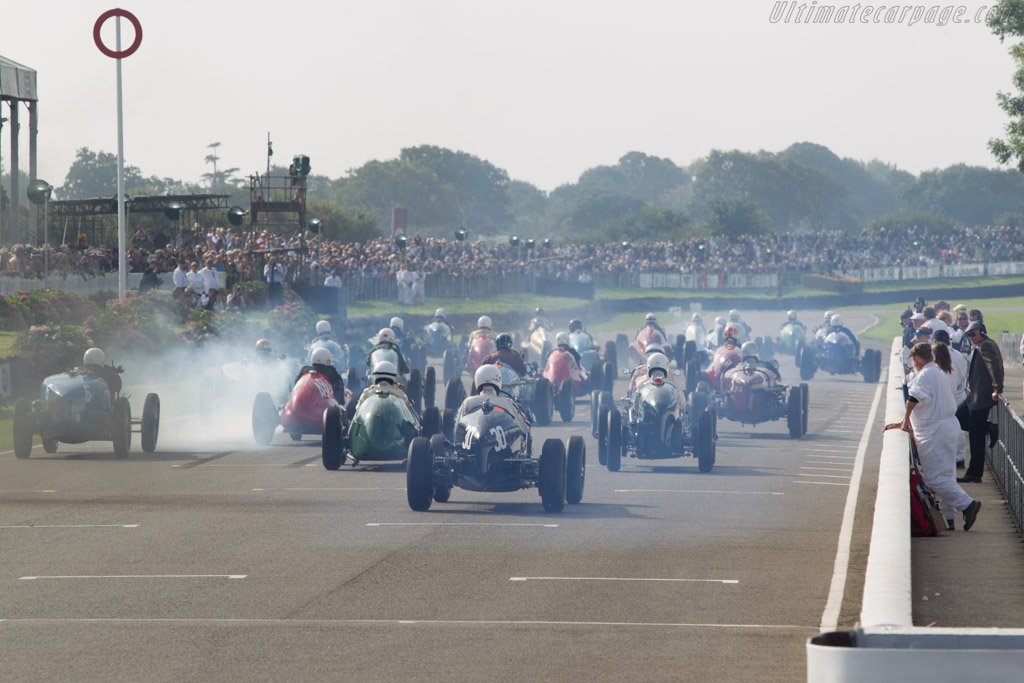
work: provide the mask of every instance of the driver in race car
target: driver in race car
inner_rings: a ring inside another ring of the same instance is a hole
[[[764,369],[772,374],[776,380],[781,381],[781,375],[779,370],[777,360],[762,361],[759,357],[759,347],[756,342],[748,341],[741,345],[741,355],[742,363],[749,364],[756,368]]]
[[[492,365],[481,365],[474,374],[474,383],[477,388],[477,395],[469,397],[463,402],[459,409],[456,421],[460,420],[468,411],[466,406],[471,406],[476,409],[475,405],[480,403],[474,399],[484,396],[494,405],[512,415],[518,415],[523,421],[528,429],[532,425],[533,417],[529,409],[521,404],[507,393],[502,392],[502,378],[500,369]]]
[[[831,325],[831,320],[834,314],[833,310],[825,311],[823,320],[821,324],[814,328],[813,332],[817,338],[818,332],[822,330],[827,330]]]
[[[736,309],[729,310],[728,320],[729,324],[734,325],[743,337],[749,337],[751,331],[751,327],[741,319],[740,311]]]
[[[739,330],[734,324],[730,323],[724,329],[722,334],[723,340],[720,346],[724,346],[728,348],[732,348],[738,346]]]
[[[379,391],[385,391],[404,400],[408,408],[414,408],[403,387],[398,381],[398,372],[394,364],[389,361],[380,361],[372,368],[372,384],[362,391],[357,405],[357,409],[368,397]]]
[[[99,348],[93,347],[86,350],[83,356],[83,367],[79,369],[82,374],[89,374],[103,379],[106,384],[111,400],[121,391],[122,383],[119,374],[123,372],[123,368],[105,364],[106,360],[105,353]]]
[[[450,338],[452,333],[451,328],[447,321],[446,314],[446,310],[443,308],[438,308],[435,312],[432,322],[437,323],[442,329],[446,331],[446,336]]]
[[[715,320],[715,326],[713,332],[713,334],[708,337],[709,344],[712,348],[716,348],[720,346],[724,343],[724,331],[727,325],[727,319],[723,316],[718,316]]]
[[[333,365],[333,356],[327,348],[320,347],[314,350],[311,356],[311,364],[302,367],[292,384],[294,386],[303,375],[309,372],[315,372],[324,376],[331,384],[335,400],[340,404],[344,404],[344,383],[341,376]]]
[[[525,362],[520,354],[513,349],[513,340],[511,335],[507,333],[501,333],[496,339],[496,344],[497,350],[484,357],[481,363],[483,365],[493,365],[499,362],[510,367],[515,370],[520,377],[524,377],[528,371]]]
[[[805,325],[797,319],[797,314],[795,310],[791,310],[787,312],[786,321],[780,325],[780,330],[788,325],[792,325],[795,327],[799,327],[805,330]]]
[[[539,327],[544,327],[548,329],[552,329],[552,322],[546,317],[544,309],[540,307],[536,307],[534,316],[531,320],[528,327],[528,334],[531,333]]]
[[[470,343],[478,337],[481,336],[493,336],[493,332],[491,328],[492,322],[489,316],[484,315],[478,318],[477,329],[472,332],[469,337],[469,341]]]
[[[652,327],[660,332],[662,338],[667,340],[668,336],[663,328],[659,325],[655,313],[649,313],[645,316],[644,325],[648,327]]]
[[[855,356],[860,357],[860,345],[858,340],[854,333],[843,325],[842,317],[838,314],[834,314],[830,320],[830,326],[828,332],[839,332],[845,334],[851,341],[854,345],[855,351]]]
[[[378,333],[378,341],[371,349],[366,358],[366,366],[371,367],[373,353],[379,349],[390,349],[395,351],[399,360],[398,370],[403,376],[410,372],[400,348],[395,342],[394,333],[391,328],[382,328]]]
[[[396,316],[391,318],[388,327],[393,331],[395,338],[395,343],[401,346],[406,343],[406,334],[404,328],[404,322],[402,318]]]
[[[647,359],[646,372],[645,376],[639,380],[634,400],[640,402],[639,389],[649,383],[661,384],[669,382],[668,378],[670,362],[664,354],[659,352],[653,354]]]
[[[333,332],[329,321],[325,320],[321,320],[316,323],[316,336],[312,342],[321,341],[332,341],[337,343],[339,341]]]
[[[568,332],[558,332],[555,339],[556,343],[556,349],[562,350],[571,353],[578,366],[581,364],[580,354],[571,346]]]
[[[571,319],[569,325],[569,333],[571,334],[575,332],[583,332],[584,328],[581,320],[577,319]]]
[[[275,355],[269,340],[262,338],[257,341],[255,347],[256,354],[255,357],[255,362],[259,364],[268,364],[280,359]]]
[[[664,351],[662,346],[653,342],[645,348],[645,362],[635,367],[630,375],[629,384],[631,391],[635,391],[642,382],[648,373],[649,359],[656,354],[660,354],[664,355]]]

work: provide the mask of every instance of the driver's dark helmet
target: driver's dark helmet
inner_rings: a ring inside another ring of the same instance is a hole
[[[502,333],[497,336],[496,341],[496,345],[497,349],[502,350],[511,350],[513,345],[513,340],[511,335],[507,333]]]
[[[581,320],[577,319],[572,319],[569,323],[569,331],[573,332],[582,331],[583,327]]]
[[[545,314],[544,309],[541,307],[537,307],[535,310],[535,317],[543,317]]]

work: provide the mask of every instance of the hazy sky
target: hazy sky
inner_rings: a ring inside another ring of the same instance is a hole
[[[772,0],[634,0],[627,2],[568,0],[302,1],[130,0],[122,6],[137,15],[145,33],[139,52],[123,61],[126,162],[148,174],[194,181],[213,168],[204,163],[209,142],[220,141],[221,167],[240,167],[245,174],[265,168],[267,132],[274,142],[275,161],[286,165],[295,153],[309,154],[313,172],[336,178],[372,159],[395,158],[402,147],[431,144],[472,153],[543,189],[575,181],[581,172],[635,150],[687,164],[716,148],[778,151],[799,140],[824,144],[841,156],[888,161],[914,173],[959,162],[995,166],[985,141],[1002,133],[1005,120],[994,93],[1010,89],[1013,66],[1006,46],[975,20],[977,10],[996,3],[964,2],[961,22],[940,27],[906,10],[901,24],[874,23],[864,4],[830,4],[838,10],[831,23],[804,23],[771,21],[772,13],[803,5]],[[60,186],[79,147],[116,153],[115,62],[93,46],[92,27],[98,15],[117,4],[87,0],[5,1],[0,16],[0,54],[38,71],[40,176]],[[27,112],[23,112],[21,167],[28,170]],[[6,126],[0,144],[4,168],[9,168],[10,140]],[[861,13],[836,24],[840,7]],[[114,20],[103,31],[108,44],[114,46]],[[122,21],[123,43],[132,41],[131,27]]]

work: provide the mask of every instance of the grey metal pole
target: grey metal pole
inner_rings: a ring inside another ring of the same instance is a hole
[[[118,251],[118,293],[119,301],[125,301],[127,293],[127,269],[126,246],[125,211],[124,180],[123,143],[122,87],[121,58],[117,58],[116,63],[117,101],[117,145],[118,149],[117,166],[117,179]],[[121,52],[121,19],[119,15],[116,19],[116,51]]]

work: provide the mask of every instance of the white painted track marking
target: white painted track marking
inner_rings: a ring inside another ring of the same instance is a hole
[[[2,524],[0,528],[138,528],[138,524]]]
[[[665,489],[614,489],[613,492],[640,492],[663,493],[684,493],[707,494],[730,494],[753,495],[774,495],[781,496],[786,494],[779,492],[757,491],[735,491],[713,490],[687,490]]]
[[[805,484],[827,485],[840,486],[847,486],[850,485],[845,483],[829,482],[809,481],[805,480],[796,480],[792,483]]]
[[[633,628],[679,628],[795,630],[817,633],[818,626],[777,624],[690,623],[650,622],[551,621],[529,620],[514,621],[482,620],[477,621],[461,620],[337,619],[333,620],[287,619],[249,619],[213,618],[209,619],[187,618],[146,619],[142,618],[83,618],[79,619],[10,619],[0,620],[9,623],[87,623],[100,624],[137,623],[176,624],[253,624],[283,626],[338,625],[402,625],[425,626],[510,626],[514,627],[531,626],[549,627],[554,626]]]
[[[815,470],[822,471],[845,472],[853,472],[849,469],[837,468],[815,467],[802,466],[800,469]],[[825,464],[832,464],[830,463],[822,463]]]
[[[821,630],[827,632],[836,630],[843,599],[848,569],[857,501],[866,452],[880,401],[885,385],[878,384],[868,417],[864,426],[848,491],[838,542],[833,575],[830,586],[828,598],[821,622]]]
[[[20,580],[43,580],[92,579],[193,579],[212,578],[235,579],[245,579],[248,575],[208,574],[198,574],[194,575],[74,575],[52,576],[30,576],[20,577]]]
[[[0,489],[0,493],[56,493],[56,490],[6,490]]]
[[[808,473],[797,473],[796,477],[797,476],[818,477],[830,478],[845,479],[850,479],[850,477],[835,475],[814,474]]]
[[[546,528],[555,528],[559,524],[530,524],[522,522],[367,522],[367,526],[542,526]]]
[[[699,583],[739,584],[739,580],[725,579],[697,579],[675,578],[640,578],[618,577],[510,577],[509,581],[521,582],[532,581],[605,581],[628,582],[666,582]]]
[[[292,465],[288,464],[273,464],[269,463],[249,464],[208,464],[199,462],[198,463],[171,465],[172,469],[188,467],[189,468],[200,467],[198,466],[207,467],[233,468],[254,467],[288,467]]]
[[[255,488],[250,490],[254,492],[271,492],[294,491],[406,491],[405,487],[396,487],[392,488],[386,487],[335,487],[337,488],[323,487],[319,488],[313,487],[296,487],[292,488]]]

